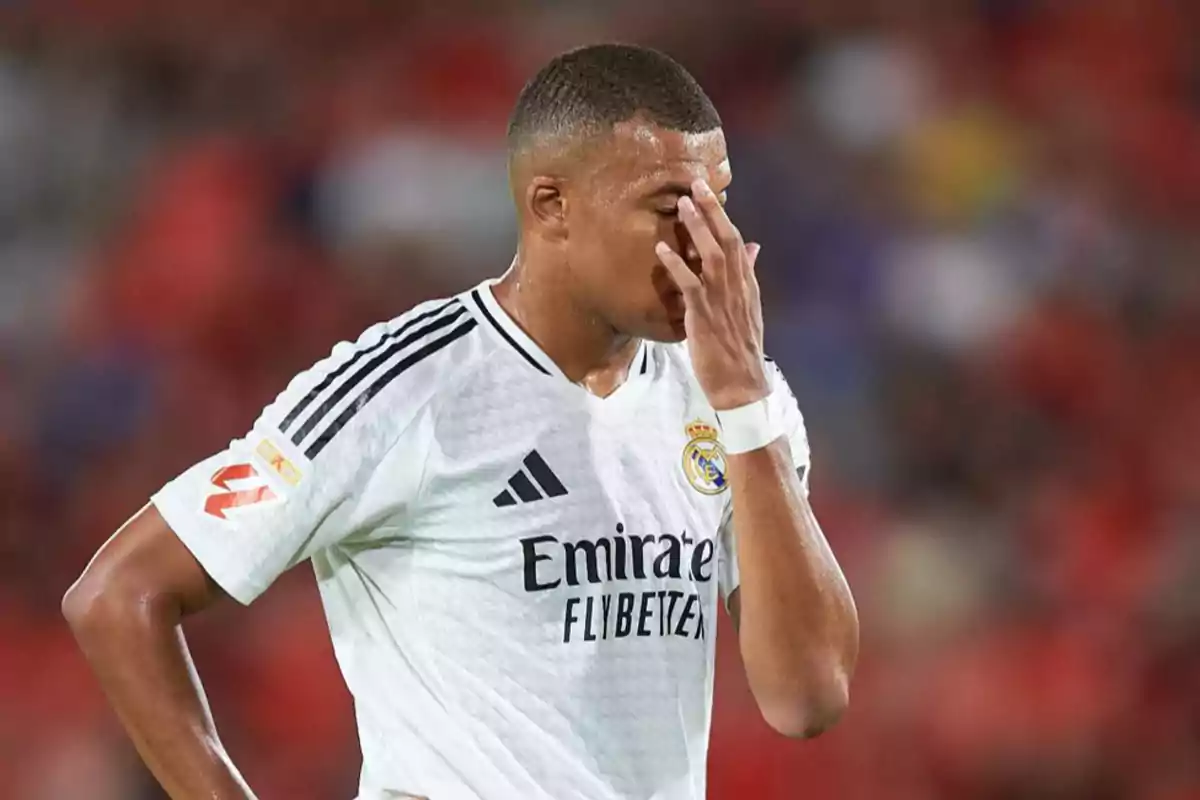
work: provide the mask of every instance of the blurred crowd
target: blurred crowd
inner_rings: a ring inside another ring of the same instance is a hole
[[[553,52],[601,39],[663,47],[697,74],[724,116],[733,159],[730,211],[747,236],[760,242],[769,349],[798,394],[814,447],[813,503],[858,597],[864,647],[849,714],[835,731],[811,743],[780,740],[757,718],[728,629],[722,639],[709,786],[713,799],[1195,800],[1200,794],[1200,4],[1183,0],[752,0],[381,2],[5,1],[0,8],[0,792],[13,800],[146,799],[161,797],[124,738],[58,615],[61,595],[101,543],[165,481],[242,433],[291,376],[372,323],[506,269],[515,240],[504,167],[503,123],[522,82]],[[359,768],[351,705],[332,658],[310,571],[297,569],[247,610],[229,603],[186,626],[226,744],[262,798],[352,798]]]

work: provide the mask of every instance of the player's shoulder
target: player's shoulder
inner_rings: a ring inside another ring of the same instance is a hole
[[[325,380],[345,386],[350,381],[361,380],[378,390],[394,382],[406,388],[410,397],[419,386],[425,390],[416,394],[432,392],[450,382],[481,353],[475,333],[479,321],[467,306],[465,294],[431,299],[416,305],[389,320],[371,325],[353,342],[346,341],[335,344],[329,357],[314,368]]]
[[[267,422],[313,457],[333,436],[353,422],[355,427],[386,436],[388,431],[404,424],[422,408],[430,404],[446,386],[459,382],[463,373],[481,360],[481,347],[475,332],[479,322],[467,307],[461,294],[422,302],[391,319],[371,325],[354,340],[335,343],[329,355],[295,377],[264,414]]]

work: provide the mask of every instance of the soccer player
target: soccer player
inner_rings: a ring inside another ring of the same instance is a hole
[[[722,207],[732,173],[718,113],[694,79],[672,59],[641,47],[603,44],[567,52],[548,63],[521,92],[508,131],[511,185],[520,227],[520,248],[504,276],[376,325],[294,379],[245,436],[170,482],[103,546],[65,598],[63,613],[145,763],[174,798],[252,797],[219,738],[178,626],[226,594],[248,605],[288,568],[312,561],[339,665],[354,697],[363,760],[358,797],[446,800],[703,798],[719,596],[732,615],[749,684],[767,722],[786,736],[816,736],[843,712],[857,652],[858,622],[849,589],[808,503],[809,449],[802,417],[782,375],[764,354],[755,244],[745,244]]]

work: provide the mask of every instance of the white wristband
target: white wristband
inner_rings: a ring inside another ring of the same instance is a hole
[[[727,454],[739,454],[759,449],[773,442],[785,433],[780,415],[775,414],[768,397],[737,408],[715,412],[720,428],[720,440]]]

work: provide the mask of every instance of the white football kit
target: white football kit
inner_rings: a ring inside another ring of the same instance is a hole
[[[363,757],[359,800],[425,796],[433,800],[699,800],[704,797],[719,591],[726,599],[738,583],[725,464],[714,413],[695,379],[685,345],[642,343],[624,384],[603,400],[568,380],[495,301],[489,281],[456,297],[424,304],[390,322],[374,326],[295,379],[241,440],[183,473],[152,498],[158,510],[218,585],[247,605],[289,567],[312,560],[337,659],[353,696]],[[771,362],[772,401],[786,419],[792,453],[807,492],[809,450],[802,418],[784,379]]]

